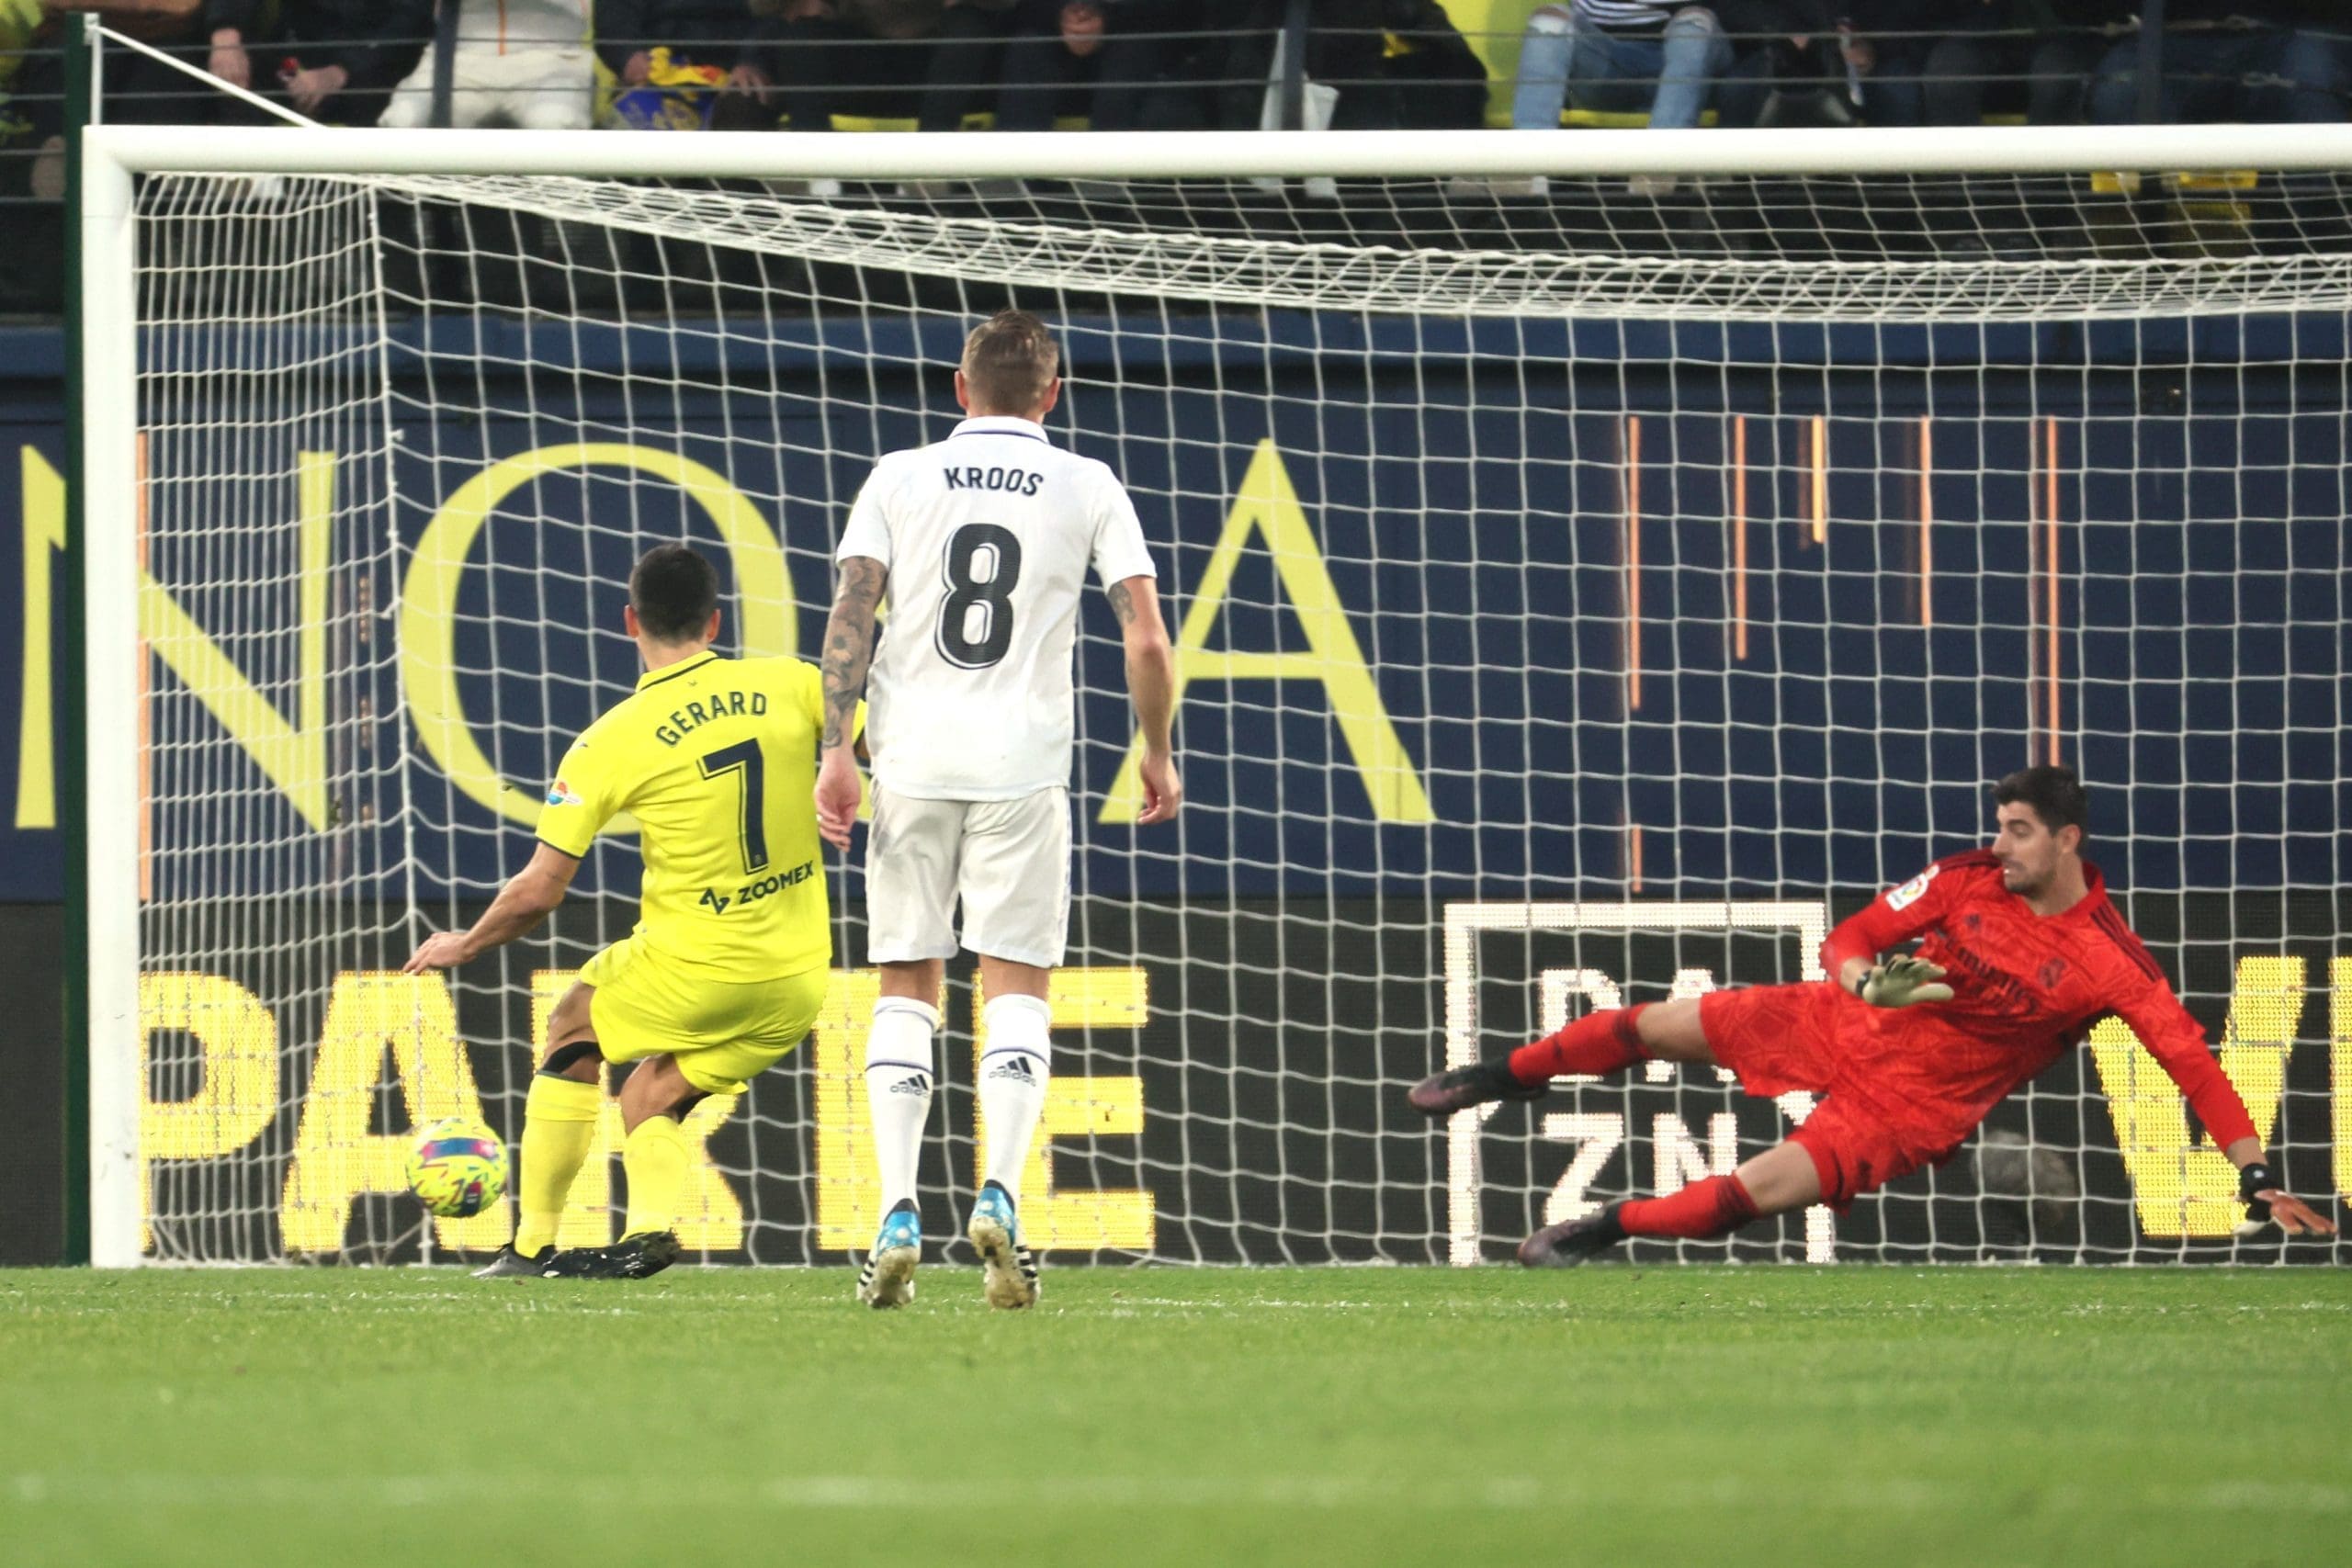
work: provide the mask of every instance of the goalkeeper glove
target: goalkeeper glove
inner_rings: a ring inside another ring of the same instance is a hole
[[[2240,1195],[2246,1207],[2246,1223],[2238,1228],[2241,1235],[2250,1235],[2267,1223],[2275,1222],[2288,1235],[2334,1235],[2334,1223],[2281,1189],[2276,1171],[2264,1161],[2256,1161],[2241,1168]]]
[[[1951,987],[1939,983],[1947,973],[1939,966],[1916,956],[1899,955],[1875,965],[1857,979],[1853,993],[1871,1005],[1891,1008],[1951,1000],[1954,994]]]
[[[2260,1197],[2258,1193],[2278,1190],[2278,1182],[2274,1171],[2266,1162],[2257,1161],[2241,1168],[2240,1197],[2246,1206],[2246,1217],[2249,1224],[2259,1224],[2271,1219],[2271,1204]]]

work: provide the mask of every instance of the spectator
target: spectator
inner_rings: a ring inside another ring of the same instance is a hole
[[[1381,8],[1383,84],[1388,102],[1372,110],[1381,126],[1396,129],[1473,129],[1484,126],[1488,84],[1485,66],[1438,0],[1385,0]]]
[[[1660,0],[1564,0],[1535,11],[1525,33],[1513,100],[1512,123],[1518,129],[1558,129],[1564,104],[1623,112],[1647,112],[1652,129],[1695,128],[1715,79],[1732,63],[1734,51],[1714,7]]]
[[[1929,39],[1921,20],[1939,0],[1846,0],[1833,7],[1838,12],[1833,34],[1819,44],[1829,55],[1836,90],[1841,90],[1861,121],[1871,126],[1917,125],[1924,118],[1923,74]]]
[[[2240,121],[2315,123],[2345,119],[2346,69],[2342,48],[2335,39],[2296,26],[2301,22],[2327,22],[2336,9],[2317,0],[2173,0],[2163,44],[2159,118],[2165,122]],[[2099,62],[2089,96],[2094,123],[2127,123],[2138,120],[2140,39],[2136,35],[2113,47]]]
[[[1258,129],[1264,117],[1287,8],[1283,0],[1033,0],[1023,32],[1007,55],[1008,107],[1000,107],[999,125],[1031,130],[1051,123],[1052,97],[1067,81],[1091,82],[1092,123],[1102,129]],[[1309,100],[1329,106],[1329,125],[1345,129],[1422,124],[1475,125],[1483,121],[1486,73],[1436,0],[1314,0],[1309,8],[1304,74],[1316,87]],[[1102,47],[1092,51],[1088,10],[1100,11]],[[1133,50],[1114,62],[1110,54],[1124,43]]]
[[[1310,129],[1381,129],[1396,125],[1389,45],[1405,50],[1404,31],[1421,39],[1431,36],[1428,7],[1389,0],[1314,0],[1308,10],[1303,75],[1315,85],[1306,107]],[[1204,62],[1215,82],[1216,124],[1224,129],[1257,129],[1267,122],[1268,96],[1274,88],[1282,32],[1288,10],[1283,0],[1256,0],[1223,9],[1219,28],[1226,46]],[[1440,17],[1448,33],[1452,23]]]
[[[1728,31],[1753,43],[1718,81],[1715,96],[1719,125],[1727,128],[1795,125],[1917,124],[1920,114],[1917,58],[1909,39],[1902,36],[1917,0],[1850,0],[1836,17],[1830,0],[1724,0],[1717,9]]]
[[[996,116],[997,129],[1012,130],[1050,130],[1057,113],[1083,113],[1095,130],[1135,130],[1147,124],[1145,112],[1165,61],[1176,54],[1184,39],[1175,37],[1193,7],[1178,0],[1019,0],[1012,16]]]
[[[474,0],[460,12],[460,32],[452,63],[451,125],[459,129],[507,123],[526,129],[585,129],[591,124],[594,90],[587,0]],[[399,84],[380,122],[388,127],[416,128],[431,124],[436,47],[427,47],[413,72]]]
[[[0,106],[5,106],[6,90],[17,76],[31,50],[35,35],[45,27],[48,18],[38,0],[0,0]],[[6,128],[10,122],[4,107],[0,107],[0,140],[10,134]]]
[[[1263,27],[1261,0],[1110,0],[1104,8],[1104,53],[1124,40],[1135,46],[1115,73],[1108,58],[1095,68],[1095,82],[1113,82],[1125,76],[1144,84],[1131,102],[1114,110],[1111,122],[1095,121],[1102,129],[1198,130],[1219,126],[1227,112],[1227,89],[1234,58],[1251,40],[1245,29]],[[1261,96],[1271,49],[1270,41],[1259,39],[1250,91]],[[1248,115],[1237,123],[1251,129],[1258,123],[1259,96],[1233,108]],[[1023,104],[1012,111],[1025,126],[1035,126],[1036,107]],[[1121,95],[1097,94],[1097,103]],[[1008,84],[1018,80],[1008,66]]]
[[[413,67],[432,28],[432,0],[289,0],[282,8],[259,0],[208,0],[205,16],[209,45],[206,67],[222,81],[276,99],[305,116],[333,124],[374,125],[387,107],[391,86]],[[264,118],[232,98],[222,107],[223,117],[242,120]]]
[[[62,117],[53,107],[24,93],[28,85],[37,91],[60,84],[43,81],[37,57],[32,52],[37,39],[48,29],[49,18],[36,0],[0,0],[0,201],[28,193],[43,200],[56,200],[62,195]],[[0,269],[13,284],[16,269],[4,265],[10,258],[0,255]],[[0,300],[14,297],[15,288],[0,284]]]
[[[146,52],[126,49],[109,49],[102,54],[102,117],[107,122],[146,124],[210,123],[221,96],[200,82]],[[101,24],[200,68],[204,54],[202,7],[196,0],[154,7],[136,0],[39,0],[38,9],[78,28],[82,14],[94,14]],[[62,53],[28,59],[19,78],[19,91],[26,101],[54,107],[40,117],[45,149],[61,146],[64,75]],[[50,48],[62,51],[62,30],[51,27],[43,39]]]
[[[753,18],[748,0],[594,0],[594,49],[626,93],[648,85],[655,48],[667,48],[672,65],[713,67],[726,73],[726,86],[708,120],[714,130],[752,130],[771,127],[775,119],[770,79],[757,62]]]
[[[894,114],[912,107],[921,130],[957,130],[967,108],[983,101],[1013,15],[1010,0],[759,0],[778,20],[763,67],[793,130],[831,130],[834,114]]]
[[[2136,0],[1938,0],[1922,14],[1921,27],[1943,32],[1930,44],[1923,69],[1926,123],[1939,125],[1981,124],[1988,102],[2025,112],[2029,124],[2072,124],[2083,120],[2089,77],[2111,45],[2111,35],[2132,24]]]

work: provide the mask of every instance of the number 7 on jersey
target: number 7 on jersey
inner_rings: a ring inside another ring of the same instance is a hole
[[[700,759],[700,772],[706,779],[718,779],[728,773],[740,773],[739,822],[738,836],[743,871],[747,875],[763,870],[770,862],[764,829],[763,792],[763,757],[758,741],[748,739],[709,753]]]

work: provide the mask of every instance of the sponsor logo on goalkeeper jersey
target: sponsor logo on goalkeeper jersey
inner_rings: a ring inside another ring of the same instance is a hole
[[[551,807],[572,806],[581,804],[581,798],[562,778],[557,778],[550,783],[545,799],[546,805]]]
[[[1939,866],[1931,863],[1928,868],[1888,893],[1886,902],[1890,909],[1899,911],[1915,902],[1924,894],[1938,873]]]

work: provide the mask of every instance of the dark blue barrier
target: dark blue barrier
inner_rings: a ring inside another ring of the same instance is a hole
[[[1978,326],[1396,320],[1243,314],[1069,325],[1070,392],[1055,433],[1114,464],[1136,492],[1181,619],[1217,550],[1264,441],[1286,476],[1419,799],[1389,798],[1312,680],[1196,682],[1182,717],[1194,811],[1173,835],[1091,824],[1082,884],[1097,895],[1555,897],[1583,891],[1772,892],[1873,886],[1984,830],[1983,780],[2048,753],[2048,490],[2057,477],[2057,750],[2098,785],[2096,853],[2122,889],[2331,887],[2344,879],[2345,321],[2342,316]],[[336,452],[335,602],[396,607],[405,590],[384,540],[414,546],[462,486],[520,455],[583,441],[699,464],[745,499],[779,540],[791,590],[787,640],[812,649],[830,592],[829,545],[873,455],[949,429],[946,376],[963,325],[948,318],[741,320],[650,327],[527,323],[487,315],[396,324],[389,400],[300,428],[265,425],[238,375],[304,356],[368,367],[366,336],[346,329],[151,336],[147,363],[191,373],[172,417],[242,429],[241,466],[291,475],[297,450]],[[718,530],[660,461],[564,466],[524,481],[492,510],[466,558],[450,643],[460,679],[466,725],[501,780],[535,794],[569,736],[628,687],[634,654],[617,634],[621,576],[644,544]],[[426,891],[485,887],[518,861],[526,835],[424,761],[398,774],[345,786],[329,813],[355,866],[390,874],[413,828]],[[0,479],[0,533],[39,532],[61,441],[53,332],[0,332],[10,465]],[[28,763],[24,637],[0,638],[0,899],[55,897],[58,860]],[[339,643],[327,676],[344,757],[401,755],[399,715],[414,708],[379,621],[365,645]],[[1248,535],[1204,649],[1304,654],[1308,635],[1259,529]],[[1110,789],[1128,744],[1114,627],[1099,604],[1083,623],[1080,781],[1090,800]],[[200,626],[291,623],[290,614],[160,533],[153,569]],[[293,480],[199,487],[156,508],[292,516]],[[290,714],[298,672],[292,637],[223,644],[258,689]],[[242,797],[237,837],[299,839],[312,828],[263,786]],[[165,807],[157,841],[198,846],[227,838],[218,802]],[[38,554],[0,548],[0,600],[36,626]],[[630,891],[635,857],[623,849],[591,867],[590,886]],[[294,571],[288,541],[247,546],[241,570]],[[168,723],[206,723],[164,671],[157,688]],[[174,434],[156,434],[149,471],[175,472]],[[195,889],[214,874],[188,857],[169,872]],[[1744,578],[1746,652],[1732,629]]]

